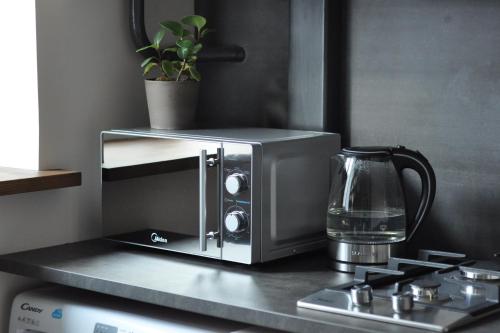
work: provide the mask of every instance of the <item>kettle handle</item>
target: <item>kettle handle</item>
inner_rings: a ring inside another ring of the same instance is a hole
[[[408,241],[412,238],[419,227],[430,211],[435,196],[436,188],[436,182],[434,170],[428,161],[420,152],[407,149],[402,145],[392,149],[393,162],[402,180],[402,171],[405,169],[412,169],[416,171],[420,177],[421,181],[421,187],[420,202],[414,218],[413,228],[406,239]]]

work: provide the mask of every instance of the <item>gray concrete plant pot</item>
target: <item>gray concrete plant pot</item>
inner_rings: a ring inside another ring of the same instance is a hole
[[[156,129],[181,129],[192,128],[194,124],[195,115],[198,98],[199,83],[195,81],[165,81],[145,80],[146,94],[151,128]]]

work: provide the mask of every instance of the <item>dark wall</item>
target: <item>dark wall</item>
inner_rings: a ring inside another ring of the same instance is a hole
[[[425,247],[468,252],[472,256],[487,256],[500,249],[500,185],[500,95],[500,0],[349,0],[335,1],[313,0],[196,0],[196,11],[207,16],[215,30],[209,44],[236,44],[245,47],[248,56],[243,63],[217,63],[200,66],[203,76],[199,112],[200,126],[212,127],[257,126],[327,129],[342,132],[344,145],[404,145],[422,152],[436,169],[438,191],[431,214],[411,244],[413,248]],[[418,187],[414,177],[409,177],[409,191],[414,197]],[[325,52],[328,63],[322,63]]]
[[[195,0],[195,12],[207,17],[209,27],[216,30],[208,36],[205,46],[224,45],[239,45],[245,49],[246,59],[238,64],[225,62],[200,64],[199,68],[203,76],[198,107],[199,127],[262,127],[324,129],[325,123],[325,102],[323,97],[325,93],[325,44],[326,0]]]
[[[500,1],[450,0],[437,1],[433,0],[352,0],[345,1],[346,43],[345,55],[346,65],[345,81],[346,85],[344,109],[331,107],[330,112],[344,111],[344,145],[403,145],[421,151],[435,168],[438,189],[432,213],[417,234],[412,247],[425,247],[468,252],[472,256],[488,256],[500,249]]]
[[[289,27],[289,0],[281,0],[269,2],[265,0],[247,1],[209,0],[196,0],[195,5],[196,12],[207,17],[212,33],[208,35],[207,47],[211,45],[238,45],[244,48],[246,53],[246,61],[239,63],[228,63],[228,62],[200,64],[200,70],[203,76],[199,107],[199,121],[205,127],[234,127],[257,126],[286,127],[287,112]]]

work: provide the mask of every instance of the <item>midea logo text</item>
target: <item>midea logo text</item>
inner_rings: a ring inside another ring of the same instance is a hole
[[[160,236],[156,233],[152,233],[151,236],[151,241],[154,243],[159,243],[157,242],[164,243],[168,243],[168,241],[167,239]]]

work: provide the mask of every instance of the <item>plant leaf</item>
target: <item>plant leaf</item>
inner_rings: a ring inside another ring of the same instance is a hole
[[[183,48],[192,48],[193,46],[193,42],[191,40],[185,39],[181,39],[183,40],[178,40],[176,43],[177,46]]]
[[[177,47],[168,47],[170,48],[165,48],[162,52],[162,54],[166,52],[171,52],[176,53],[177,51]]]
[[[179,37],[185,37],[190,35],[192,33],[188,30],[184,29],[182,31],[182,35]]]
[[[200,30],[206,25],[206,21],[207,22],[205,17],[198,15],[189,15],[191,16],[187,16],[181,19],[181,22],[187,25],[193,26]]]
[[[141,63],[141,66],[140,64],[141,68],[146,66],[147,65],[152,61],[154,61],[152,60],[156,58],[154,57],[150,57],[146,59]]]
[[[175,61],[171,61],[171,63],[173,67],[176,72],[180,71],[181,67],[181,63],[180,61],[174,60]]]
[[[157,63],[152,62],[147,65],[146,66],[144,69],[143,75],[147,75],[156,65],[157,67]]]
[[[160,23],[160,25],[164,28],[170,30],[175,36],[182,37],[183,35],[183,30],[184,30],[181,24],[177,22],[173,21],[165,21]]]
[[[155,35],[153,41],[153,45],[155,49],[158,49],[160,46],[160,44],[166,33],[166,30],[164,29],[160,29]]]
[[[192,53],[195,54],[199,52],[202,48],[202,44],[200,43],[198,43],[194,45],[192,49]]]
[[[149,45],[145,46],[136,50],[136,52],[141,52],[154,47],[152,46],[154,45]]]
[[[178,40],[176,43],[179,48],[177,50],[177,54],[180,59],[184,60],[188,58],[192,53],[193,46],[194,46],[192,41],[187,39],[183,40]]]
[[[212,32],[216,31],[214,29],[210,29],[204,28],[206,29],[201,30],[199,36],[200,39],[205,37],[206,34]]]
[[[174,76],[176,71],[172,63],[173,62],[171,62],[167,60],[163,60],[161,63],[161,67],[163,71],[167,74],[168,77],[170,77]]]
[[[180,59],[185,60],[189,57],[191,53],[191,49],[189,48],[180,47],[177,51],[177,54]]]
[[[201,75],[194,66],[190,66],[192,67],[189,67],[189,72],[191,77],[195,80],[199,82],[201,79]]]

